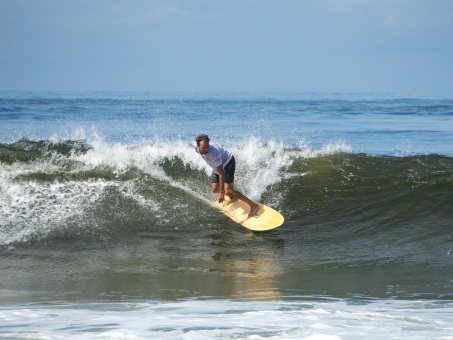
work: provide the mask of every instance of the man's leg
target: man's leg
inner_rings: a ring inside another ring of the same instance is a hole
[[[219,176],[213,171],[212,170],[211,177],[211,188],[213,193],[218,193],[219,187]]]
[[[224,186],[225,190],[225,194],[229,196],[231,201],[232,200],[238,199],[242,201],[243,201],[249,205],[250,207],[250,211],[248,215],[248,218],[255,216],[255,215],[258,211],[260,207],[259,205],[251,200],[240,192],[236,190],[234,190],[234,183],[225,183]]]
[[[211,188],[213,193],[218,193],[219,187],[219,183],[213,183],[215,182],[211,183]]]

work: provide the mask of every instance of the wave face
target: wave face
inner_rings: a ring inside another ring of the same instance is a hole
[[[0,145],[1,189],[1,244],[21,242],[63,234],[71,235],[83,233],[84,237],[114,237],[117,228],[132,233],[142,229],[152,231],[172,225],[183,230],[198,228],[216,216],[216,211],[208,205],[212,197],[209,190],[209,169],[185,142],[132,144],[134,145],[92,143],[70,140],[56,142],[47,140],[36,141],[22,140],[14,143]],[[453,194],[453,158],[435,155],[423,155],[404,157],[372,156],[351,153],[343,145],[333,145],[320,150],[289,148],[274,142],[262,143],[256,139],[250,139],[240,147],[230,145],[238,160],[237,180],[236,187],[252,198],[279,209],[286,217],[285,229],[292,232],[314,233],[318,237],[321,232],[342,233],[349,238],[366,242],[371,235],[397,238],[403,243],[432,235],[442,237],[451,226]]]

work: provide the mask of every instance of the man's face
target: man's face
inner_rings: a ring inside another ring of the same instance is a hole
[[[207,141],[200,141],[199,146],[199,150],[200,154],[204,155],[208,153],[209,149],[209,142]]]

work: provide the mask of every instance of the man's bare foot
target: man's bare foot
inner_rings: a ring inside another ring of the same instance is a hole
[[[225,204],[223,205],[227,206],[233,203],[238,200],[236,197],[233,197],[231,198],[223,203]]]
[[[259,210],[260,209],[260,205],[255,203],[251,208],[250,213],[249,213],[247,218],[250,218],[255,216]]]

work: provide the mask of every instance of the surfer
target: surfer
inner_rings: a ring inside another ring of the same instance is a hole
[[[201,155],[201,156],[213,170],[211,178],[211,187],[213,192],[218,194],[218,199],[219,203],[224,202],[224,197],[225,195],[229,196],[230,200],[225,202],[227,204],[231,204],[237,199],[242,200],[250,206],[250,213],[248,214],[248,218],[255,216],[255,215],[261,207],[257,204],[238,191],[234,189],[235,158],[232,153],[216,144],[210,144],[210,138],[205,134],[201,134],[196,137],[195,151]]]

